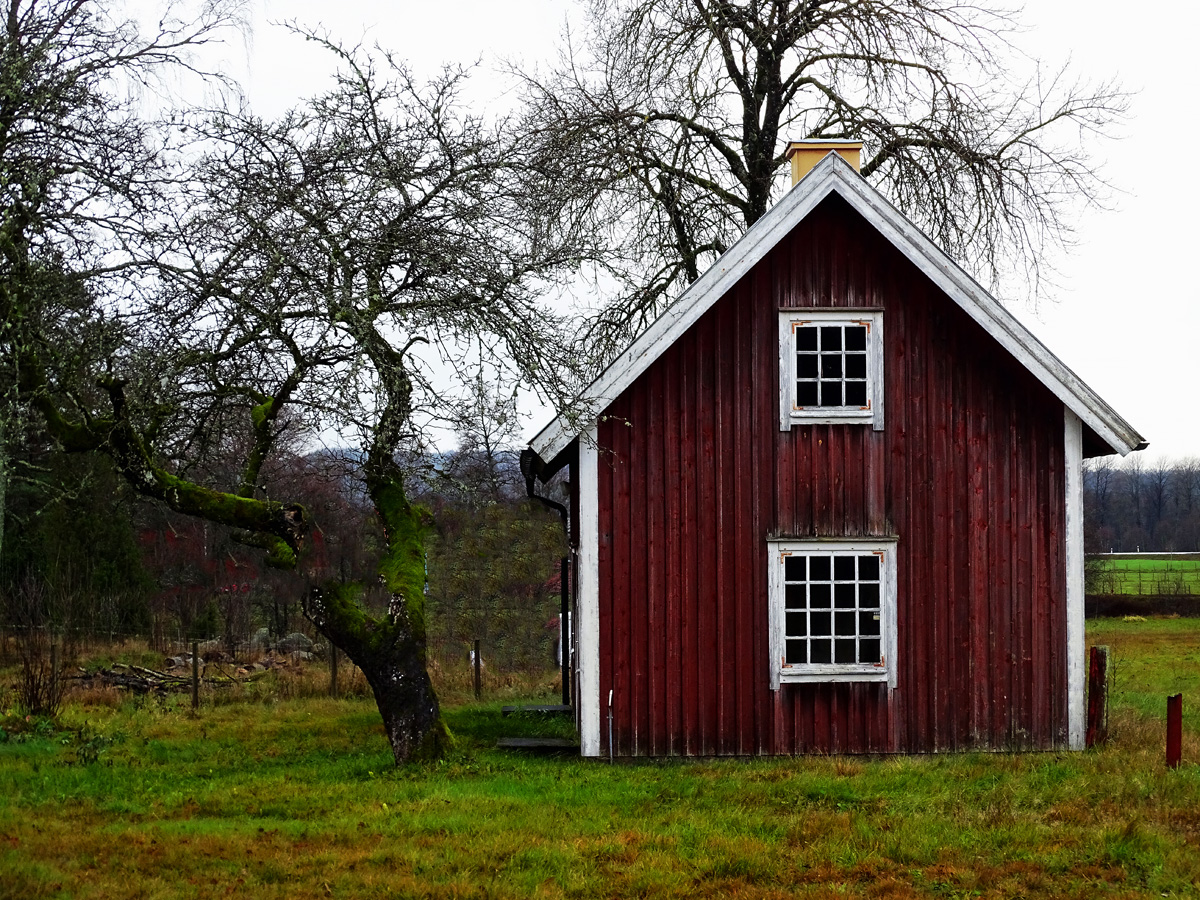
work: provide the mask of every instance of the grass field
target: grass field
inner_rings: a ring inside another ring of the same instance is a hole
[[[1195,554],[1147,555],[1135,557],[1109,557],[1102,555],[1089,557],[1088,592],[1098,594],[1175,596],[1200,596],[1200,553]]]
[[[1115,663],[1113,741],[1101,750],[1077,754],[973,754],[916,758],[830,758],[609,765],[570,758],[529,758],[492,749],[498,734],[562,733],[563,726],[532,718],[500,719],[498,703],[457,703],[447,715],[459,742],[449,758],[433,767],[393,768],[374,706],[367,699],[228,702],[192,714],[177,702],[69,707],[62,732],[41,723],[17,723],[0,749],[0,898],[337,897],[880,897],[1185,897],[1200,893],[1200,619],[1090,622],[1089,641],[1110,645]],[[1185,692],[1185,765],[1171,772],[1162,764],[1165,695]]]

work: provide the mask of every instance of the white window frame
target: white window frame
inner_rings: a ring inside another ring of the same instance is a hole
[[[895,538],[857,538],[853,539],[781,539],[768,541],[769,639],[771,690],[778,690],[782,683],[845,682],[887,682],[890,688],[896,688],[897,662],[896,604],[897,588],[897,542]],[[830,554],[852,555],[874,554],[880,556],[880,625],[881,661],[877,664],[816,663],[788,665],[785,661],[785,560],[793,555]]]
[[[785,432],[796,426],[808,424],[870,424],[875,431],[882,431],[884,427],[883,350],[883,311],[878,309],[794,309],[780,311],[779,318],[780,427]],[[796,327],[806,325],[847,325],[860,324],[867,326],[867,405],[863,407],[801,407],[796,404],[796,353],[794,331]]]

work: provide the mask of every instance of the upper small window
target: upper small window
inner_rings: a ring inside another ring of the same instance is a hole
[[[803,310],[780,313],[781,430],[787,430],[798,423],[870,423],[877,430],[883,429],[882,348],[882,313],[878,311],[830,310]]]

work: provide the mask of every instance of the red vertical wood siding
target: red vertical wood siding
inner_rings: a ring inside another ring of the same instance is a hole
[[[820,752],[917,752],[979,748],[1064,746],[1066,739],[1063,417],[1061,404],[843,201],[827,199],[607,409],[599,427],[600,692],[604,707],[613,689],[614,747],[619,755],[736,755]],[[898,535],[898,684],[785,684],[777,693],[769,690],[767,542],[771,537]],[[886,424],[881,433],[861,425],[814,425],[779,431],[777,323],[780,308],[871,307],[884,309]]]

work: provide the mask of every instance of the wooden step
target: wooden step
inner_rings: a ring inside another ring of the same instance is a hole
[[[534,713],[550,715],[568,715],[573,711],[570,705],[553,704],[543,705],[503,706],[501,710],[502,715],[506,716],[516,713]]]
[[[508,737],[497,740],[497,748],[535,753],[579,753],[580,744],[574,740],[565,738]]]

